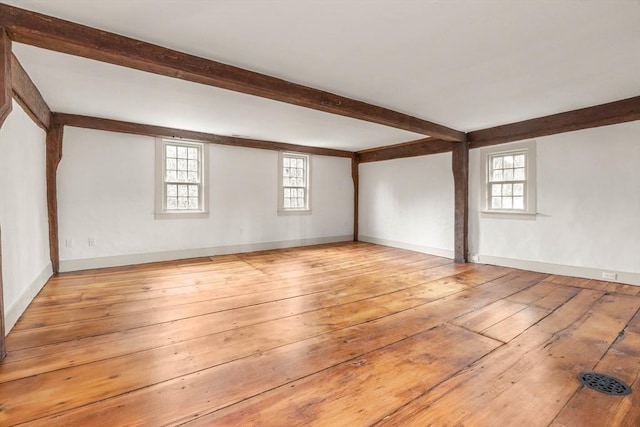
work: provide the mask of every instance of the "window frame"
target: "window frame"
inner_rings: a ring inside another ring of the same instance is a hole
[[[302,215],[311,213],[311,184],[310,180],[311,174],[311,156],[307,154],[283,151],[279,152],[278,161],[278,207],[277,211],[279,215]],[[283,182],[284,174],[284,157],[302,159],[304,160],[305,168],[305,186],[303,187],[305,191],[305,207],[301,208],[298,207],[294,208],[284,206],[284,194],[285,186]]]
[[[481,149],[481,215],[485,217],[514,219],[535,219],[537,214],[536,152],[536,141],[519,142],[488,147]],[[497,209],[491,208],[491,184],[496,182],[490,181],[490,174],[492,167],[489,162],[496,156],[515,155],[525,153],[525,179],[505,181],[504,183],[524,183],[524,209]]]
[[[209,173],[209,165],[208,144],[200,141],[172,138],[156,138],[156,144],[155,191],[155,210],[154,215],[155,219],[176,219],[199,218],[207,218],[209,215],[208,205]],[[200,180],[198,189],[200,205],[200,209],[167,209],[166,205],[167,199],[166,190],[168,182],[166,180],[166,145],[173,145],[198,148],[200,156],[199,167]]]

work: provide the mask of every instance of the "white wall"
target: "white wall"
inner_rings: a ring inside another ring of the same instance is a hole
[[[366,241],[415,250],[422,252],[453,258],[454,216],[453,176],[451,166],[451,153],[440,154],[361,164],[359,172],[360,181],[359,194],[359,239]]]
[[[272,151],[214,145],[209,145],[210,167],[209,199],[210,217],[205,219],[154,219],[154,158],[155,142],[154,138],[66,127],[65,131],[62,160],[58,170],[58,198],[61,271],[221,253],[226,253],[350,239],[353,228],[353,190],[350,159],[319,156],[311,156],[311,215],[277,215],[278,152]],[[96,246],[88,246],[88,237],[95,238]],[[66,247],[66,239],[73,239],[73,247]]]
[[[2,266],[6,332],[8,333],[24,310],[52,274],[49,256],[48,225],[46,194],[45,155],[45,132],[35,125],[18,104],[14,102],[12,111],[0,130],[0,222],[2,229]]]
[[[602,271],[618,272],[620,281],[640,284],[640,179],[640,121],[537,138],[537,194],[539,215],[532,221],[480,217],[480,150],[470,150],[470,253],[480,255],[480,262],[498,263],[543,271],[573,274],[585,277],[601,278]]]

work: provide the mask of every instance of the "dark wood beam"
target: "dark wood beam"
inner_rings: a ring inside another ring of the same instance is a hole
[[[361,163],[387,160],[433,154],[448,152],[452,151],[453,147],[456,143],[430,138],[427,138],[418,140],[360,151],[357,152],[359,159]]]
[[[0,28],[0,129],[10,113],[12,109],[11,80],[11,40],[3,28]],[[2,265],[1,242],[1,229],[0,231],[0,361],[6,356],[5,323],[3,296]]]
[[[58,227],[57,194],[57,169],[62,156],[63,125],[56,123],[52,123],[47,132],[46,139],[46,173],[47,195],[48,218],[49,228],[49,238],[50,256],[53,272],[58,274],[59,268],[59,250]]]
[[[476,148],[566,132],[633,121],[640,120],[640,96],[632,98],[547,116],[475,131],[468,134],[468,139],[470,143],[470,148]]]
[[[46,131],[49,127],[50,122],[51,112],[47,104],[39,91],[16,57],[12,54],[11,61],[11,79],[13,96],[37,125]]]
[[[219,135],[180,129],[134,123],[79,115],[60,113],[53,113],[53,121],[59,124],[76,127],[114,132],[157,137],[163,137],[182,138],[223,145],[280,151],[289,151],[305,153],[309,154],[351,158],[354,154],[349,151],[315,147],[293,144]]]
[[[361,120],[449,140],[465,140],[466,135],[462,132],[434,123],[378,106],[247,70],[148,43],[64,20],[6,5],[0,3],[0,26],[4,26],[13,40],[22,43],[153,73],[222,88]]]
[[[452,155],[452,168],[454,179],[454,201],[455,205],[454,218],[454,258],[456,262],[466,263],[468,255],[468,198],[469,176],[469,145],[466,141],[458,144],[454,144]]]
[[[12,107],[11,74],[11,40],[6,32],[4,28],[0,28],[0,128],[11,111]]]
[[[352,157],[351,167],[353,184],[354,188],[354,213],[353,236],[353,241],[358,241],[359,225],[359,160],[357,154]]]

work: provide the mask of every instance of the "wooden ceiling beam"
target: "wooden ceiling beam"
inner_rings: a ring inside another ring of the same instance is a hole
[[[182,138],[223,145],[280,151],[290,151],[318,155],[353,158],[354,153],[350,151],[299,145],[293,144],[219,135],[201,132],[121,121],[72,114],[58,113],[53,113],[53,123],[69,126],[114,132],[157,137]]]
[[[16,57],[12,54],[11,59],[11,79],[13,96],[37,125],[45,130],[49,130],[51,112],[47,104],[39,91]]]
[[[465,141],[466,133],[388,109],[266,75],[199,57],[123,36],[0,3],[0,26],[4,26],[11,37],[15,41],[43,48],[176,78],[266,98],[308,108],[453,141]]]
[[[432,138],[426,138],[418,140],[412,141],[387,146],[364,150],[356,152],[357,157],[360,163],[372,162],[427,155],[448,152],[452,151],[453,147],[456,143]]]
[[[640,96],[631,98],[547,116],[475,131],[468,134],[469,148],[476,148],[550,135],[566,132],[633,121],[640,120]]]

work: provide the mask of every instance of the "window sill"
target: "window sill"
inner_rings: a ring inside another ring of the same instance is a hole
[[[197,211],[169,211],[165,212],[157,212],[153,215],[155,219],[200,219],[209,217],[209,212]]]
[[[278,212],[277,212],[279,216],[298,215],[308,215],[312,214],[310,209],[290,210],[280,210],[279,208]]]
[[[494,211],[480,211],[480,218],[504,219],[521,220],[528,220],[535,221],[538,214],[537,213],[521,212],[516,212]]]

